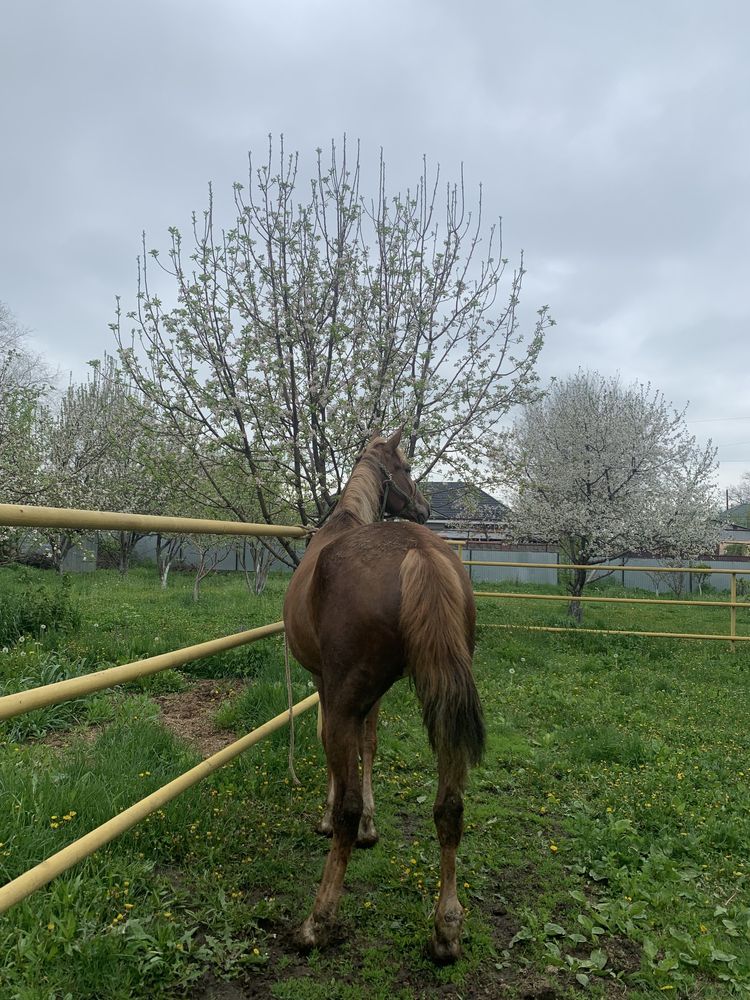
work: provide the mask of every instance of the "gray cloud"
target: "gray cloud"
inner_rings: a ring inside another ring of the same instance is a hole
[[[749,308],[745,296],[750,219],[750,67],[744,49],[750,26],[750,8],[740,0],[705,6],[693,0],[604,4],[596,0],[523,4],[470,0],[462,6],[446,2],[344,4],[338,0],[286,0],[273,4],[162,2],[113,7],[84,0],[69,5],[48,0],[5,10],[0,52],[1,191],[0,296],[34,332],[38,348],[80,378],[85,360],[112,346],[108,328],[116,293],[132,303],[141,230],[147,229],[149,245],[165,245],[168,225],[187,226],[191,210],[204,208],[208,180],[214,181],[219,217],[231,221],[231,182],[246,176],[248,148],[263,156],[268,133],[285,133],[288,148],[299,148],[309,166],[315,148],[345,134],[362,142],[364,184],[371,182],[382,145],[393,191],[404,188],[418,177],[422,153],[454,179],[463,161],[469,192],[483,184],[486,218],[502,216],[506,252],[514,261],[524,247],[528,269],[524,306],[529,323],[537,306],[548,301],[558,322],[543,353],[544,375],[565,374],[581,365],[653,383],[680,407],[689,399],[696,432],[724,443],[721,479],[726,485],[750,467],[750,450],[734,444],[750,440],[750,405],[747,393]],[[745,417],[744,421],[700,423],[714,417]]]

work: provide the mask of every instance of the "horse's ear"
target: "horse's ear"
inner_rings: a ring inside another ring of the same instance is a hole
[[[400,427],[387,441],[387,446],[395,451],[399,444],[402,436],[403,431],[403,427]]]

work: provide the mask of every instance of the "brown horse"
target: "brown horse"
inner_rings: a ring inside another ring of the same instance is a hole
[[[299,942],[306,949],[324,944],[335,918],[347,865],[354,845],[371,846],[377,841],[371,780],[379,701],[396,680],[407,675],[413,680],[432,748],[437,754],[439,781],[433,813],[441,849],[441,879],[431,951],[435,961],[450,962],[459,957],[463,911],[456,894],[456,854],[462,833],[463,793],[469,766],[480,760],[485,738],[482,711],[472,674],[475,608],[471,586],[460,562],[448,545],[428,529],[411,523],[380,523],[384,513],[425,524],[430,508],[410,476],[410,468],[399,446],[401,430],[389,439],[375,437],[361,455],[332,515],[313,537],[286,593],[284,617],[289,645],[296,658],[314,675],[321,697],[323,742],[328,762],[329,792],[320,832],[332,833],[333,840],[311,914],[299,930]]]

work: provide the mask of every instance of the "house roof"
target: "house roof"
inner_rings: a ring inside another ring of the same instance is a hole
[[[723,521],[742,528],[750,528],[750,502],[744,502],[733,506],[723,513],[722,518]]]
[[[462,482],[424,482],[419,484],[421,491],[429,501],[431,508],[430,522],[459,522],[472,523],[503,520],[507,516],[508,508],[492,496],[473,484]]]

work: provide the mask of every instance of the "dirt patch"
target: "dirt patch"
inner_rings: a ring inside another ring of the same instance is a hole
[[[246,685],[245,681],[232,679],[212,680],[200,679],[191,682],[190,687],[183,691],[153,696],[153,700],[159,705],[161,722],[176,735],[195,746],[203,756],[209,756],[235,740],[237,735],[231,730],[217,728],[213,720],[214,715],[222,702],[240,693]],[[66,749],[77,738],[89,744],[94,742],[105,728],[100,723],[88,726],[50,732],[35,741],[58,750]]]
[[[620,936],[613,936],[607,938],[603,946],[608,956],[610,968],[619,973],[627,974],[636,972],[641,968],[642,954],[641,946],[633,940]]]
[[[404,841],[408,843],[424,835],[424,823],[423,818],[418,811],[402,811],[396,812],[396,818],[400,827]]]
[[[272,995],[274,984],[316,977],[308,963],[308,959],[297,950],[293,937],[294,933],[287,924],[268,919],[253,919],[268,933],[264,945],[267,961],[248,970],[239,977],[229,980],[222,980],[216,977],[213,972],[207,971],[193,987],[189,995],[190,1000],[266,1000]],[[343,936],[340,942],[336,937],[331,944],[331,948],[344,941]]]
[[[94,743],[105,727],[100,724],[94,724],[86,727],[69,730],[52,731],[37,740],[32,740],[28,742],[42,744],[57,750],[67,749],[74,739],[81,739],[87,744]]]
[[[229,981],[218,980],[212,973],[206,973],[198,983],[192,996],[199,1000],[244,1000],[249,995],[242,986]]]
[[[245,686],[246,682],[239,680],[195,680],[187,690],[155,696],[154,700],[159,704],[161,720],[165,726],[185,741],[191,743],[205,756],[216,752],[237,738],[231,730],[218,729],[212,719],[220,704],[228,698],[237,695]]]

